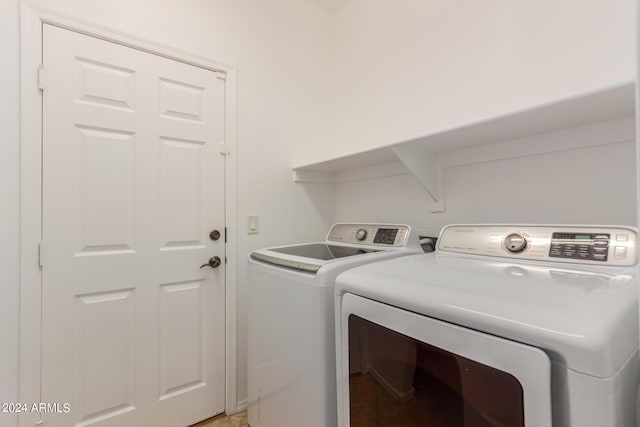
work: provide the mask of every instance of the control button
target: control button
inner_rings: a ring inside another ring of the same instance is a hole
[[[403,244],[404,246],[404,242],[406,237],[407,230],[405,229],[399,229],[397,234],[398,244]]]
[[[512,253],[518,253],[523,251],[527,246],[527,241],[523,235],[518,233],[512,233],[505,237],[504,242],[504,246],[506,250]]]
[[[607,253],[608,251],[608,247],[594,247],[592,251],[594,252],[592,253]]]
[[[628,235],[626,234],[617,234],[616,237],[616,241],[619,241],[624,242],[628,241]]]
[[[552,243],[551,246],[551,250],[561,250],[562,247],[563,246],[557,243]]]
[[[627,255],[627,247],[617,246],[614,249],[614,257],[617,259],[625,259]]]
[[[566,250],[570,250],[572,251],[576,249],[576,245],[574,244],[565,244],[567,245],[563,245],[564,249]]]
[[[365,229],[358,229],[356,232],[356,238],[358,241],[362,241],[366,238],[368,233],[367,232]]]
[[[576,252],[572,251],[567,251],[563,252],[563,257],[568,258],[575,258],[577,254]]]
[[[559,251],[554,251],[552,250],[549,255],[549,256],[554,257],[561,257],[562,255],[563,254]]]
[[[609,238],[610,236],[606,234],[602,234],[600,235],[595,235],[594,239],[596,240],[603,239],[609,240]]]
[[[578,252],[584,252],[586,253],[590,252],[591,246],[589,245],[578,245]]]
[[[606,261],[607,259],[607,255],[605,254],[593,254],[593,260],[602,261]]]
[[[591,259],[591,254],[587,253],[578,253],[578,254],[577,258],[585,260]]]
[[[607,240],[598,240],[594,241],[594,246],[608,246],[609,241]]]

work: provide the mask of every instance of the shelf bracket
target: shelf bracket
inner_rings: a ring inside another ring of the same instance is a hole
[[[397,146],[392,148],[397,157],[404,165],[421,183],[433,201],[432,212],[444,212],[445,208],[443,186],[443,169],[439,162],[439,157],[438,153],[407,147]]]

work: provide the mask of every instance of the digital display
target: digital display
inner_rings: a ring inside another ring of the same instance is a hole
[[[399,229],[395,228],[393,229],[379,228],[374,238],[374,243],[379,244],[386,244],[393,245]]]
[[[563,240],[596,240],[600,239],[609,238],[609,234],[604,234],[582,233],[573,233],[563,232],[559,233],[554,231],[552,238],[554,240],[558,239]]]
[[[589,240],[593,239],[593,235],[589,234],[576,234],[574,238],[576,239],[585,240]]]

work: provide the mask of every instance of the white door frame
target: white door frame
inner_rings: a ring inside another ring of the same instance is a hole
[[[122,33],[22,1],[20,7],[21,72],[20,91],[21,167],[20,278],[20,383],[19,401],[30,404],[41,402],[41,337],[42,273],[39,265],[40,249],[42,230],[42,94],[40,86],[46,87],[46,79],[40,80],[38,74],[42,56],[42,25],[47,23],[199,67],[226,73],[225,117],[226,133],[225,218],[227,233],[226,253],[227,259],[225,286],[225,344],[226,350],[225,413],[232,414],[239,410],[237,399],[237,228],[236,220],[237,190],[236,121],[237,73],[236,67],[137,37]],[[33,427],[40,418],[39,413],[21,413],[19,425]]]

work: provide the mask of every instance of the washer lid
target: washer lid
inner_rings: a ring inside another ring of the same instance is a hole
[[[272,248],[271,251],[286,254],[322,260],[329,260],[379,251],[380,250],[357,247],[327,244],[323,243],[311,243],[313,244],[297,245],[284,247]]]
[[[339,275],[336,281],[336,294],[351,293],[435,318],[541,348],[553,359],[567,365],[570,369],[602,378],[611,377],[638,347],[638,324],[637,281],[635,268],[609,268],[569,269],[562,265],[528,262],[516,263],[509,260],[493,260],[477,256],[442,254],[424,254],[404,257],[355,268]]]
[[[323,243],[311,243],[306,244],[271,248],[257,251],[251,253],[251,257],[268,263],[311,272],[315,272],[328,261],[370,253],[379,252],[382,250],[362,247],[357,247],[341,245],[335,245]]]

